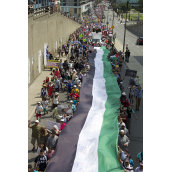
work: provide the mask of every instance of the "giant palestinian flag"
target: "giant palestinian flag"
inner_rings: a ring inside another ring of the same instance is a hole
[[[83,80],[81,89],[80,90],[80,102],[74,114],[74,116],[66,126],[61,133],[58,142],[55,152],[50,160],[47,167],[46,172],[124,172],[118,161],[118,151],[117,147],[118,135],[119,132],[118,127],[117,117],[119,113],[120,95],[120,90],[118,86],[116,76],[112,73],[111,69],[111,65],[107,58],[109,51],[104,47],[100,48],[96,47],[93,53],[89,54],[89,58],[90,70],[87,75]]]

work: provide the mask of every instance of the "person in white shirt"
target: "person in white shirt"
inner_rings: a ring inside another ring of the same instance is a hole
[[[140,164],[140,167],[137,167],[135,170],[135,172],[143,172],[143,160]]]
[[[86,76],[86,74],[87,73],[83,72],[83,76]]]
[[[43,110],[43,108],[40,102],[38,102],[35,110],[36,116],[37,121],[39,116],[39,121],[41,121],[41,114]]]
[[[57,92],[55,92],[55,95],[53,97],[53,109],[58,106],[59,102],[59,93]]]
[[[119,151],[118,152],[118,160],[125,172],[134,172],[133,167],[133,166],[129,164],[129,158],[128,157],[124,159],[126,160],[122,161],[120,155],[122,151],[120,147],[118,146]]]
[[[140,79],[138,75],[134,80],[135,86],[138,87]]]
[[[44,149],[44,144],[42,143],[40,143],[38,148],[37,151],[37,156],[40,155],[40,150],[43,149]],[[48,155],[46,153],[48,150],[47,146],[44,151],[44,155]]]
[[[49,103],[46,97],[44,97],[44,101],[42,101],[43,108],[44,116],[46,111],[47,115],[48,113],[48,105]]]
[[[67,116],[66,114],[61,115],[63,116],[57,115],[60,119],[64,119],[64,122],[67,123],[68,122],[68,118],[69,119],[73,116],[71,115]]]

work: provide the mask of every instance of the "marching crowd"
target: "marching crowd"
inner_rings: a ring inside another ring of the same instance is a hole
[[[33,146],[32,152],[36,151],[36,157],[34,161],[34,168],[30,163],[28,166],[28,171],[45,171],[47,164],[51,158],[56,148],[57,143],[61,132],[73,116],[79,102],[80,96],[80,89],[82,85],[82,79],[86,76],[90,69],[88,62],[88,53],[92,53],[95,47],[107,46],[105,47],[110,50],[110,52],[107,58],[111,61],[112,67],[112,71],[117,77],[117,82],[121,91],[121,95],[120,102],[121,100],[120,110],[120,114],[118,117],[119,134],[118,141],[118,159],[120,163],[126,172],[133,172],[134,163],[129,154],[129,150],[127,148],[130,142],[129,138],[131,125],[131,117],[133,113],[137,121],[137,117],[133,109],[134,101],[134,97],[136,100],[136,110],[139,111],[139,108],[143,90],[139,84],[140,81],[138,76],[134,81],[134,85],[131,85],[127,88],[131,90],[129,94],[130,103],[124,90],[124,86],[122,84],[125,77],[122,78],[120,74],[124,58],[123,52],[116,52],[113,48],[112,42],[109,36],[105,36],[101,43],[93,42],[90,38],[90,33],[94,31],[97,32],[101,32],[106,31],[108,34],[108,30],[101,21],[101,17],[104,10],[104,6],[100,6],[96,8],[94,13],[97,20],[97,23],[90,19],[93,19],[92,15],[88,15],[83,25],[70,35],[67,45],[63,45],[58,48],[58,57],[54,58],[49,55],[49,59],[60,60],[58,68],[52,70],[51,74],[49,74],[53,76],[51,78],[47,77],[43,82],[42,87],[40,91],[40,96],[42,99],[42,101],[37,103],[35,110],[36,117],[35,124],[31,125],[31,121],[29,121],[28,127],[32,129],[32,136],[31,142]],[[44,126],[40,126],[39,123],[43,114],[46,115],[48,112],[48,105],[52,108],[49,110],[53,113],[52,118],[56,120],[56,122],[60,124],[60,128],[55,124],[52,130],[47,130]],[[64,114],[58,114],[58,108],[60,100],[59,91],[67,91],[67,102],[70,103],[66,109],[64,109]],[[135,172],[143,171],[143,151],[138,154],[136,159],[140,166],[136,168]],[[67,58],[63,63],[61,58],[63,58],[63,54],[64,52]],[[37,141],[37,146],[34,145]],[[111,58],[114,56],[115,54],[115,58]]]

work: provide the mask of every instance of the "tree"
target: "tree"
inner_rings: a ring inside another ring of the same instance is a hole
[[[116,3],[114,3],[116,2],[112,3],[113,10],[116,11],[117,9],[118,8]]]
[[[122,11],[126,12],[127,10],[127,3],[121,3],[120,5],[119,3],[119,7]],[[128,11],[132,10],[131,9],[131,5],[129,3],[128,5]]]
[[[143,0],[139,0],[138,2],[139,6],[135,7],[137,8],[135,9],[141,13],[143,13]]]

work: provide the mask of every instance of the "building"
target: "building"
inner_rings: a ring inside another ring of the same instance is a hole
[[[138,3],[139,0],[129,0],[129,5],[130,3],[131,7],[134,7],[139,6]],[[127,3],[127,0],[116,0],[116,4],[119,5],[121,3]]]
[[[54,11],[58,12],[59,10],[60,12],[60,0],[28,0],[29,5],[30,4],[33,4],[33,9],[37,9],[40,8],[38,9],[45,8],[51,6],[51,3],[54,2]]]
[[[75,16],[76,18],[80,18],[82,19],[84,14],[88,13],[89,11],[89,10],[93,9],[93,4],[92,0],[61,0],[61,4],[60,11],[67,12],[68,15]]]

